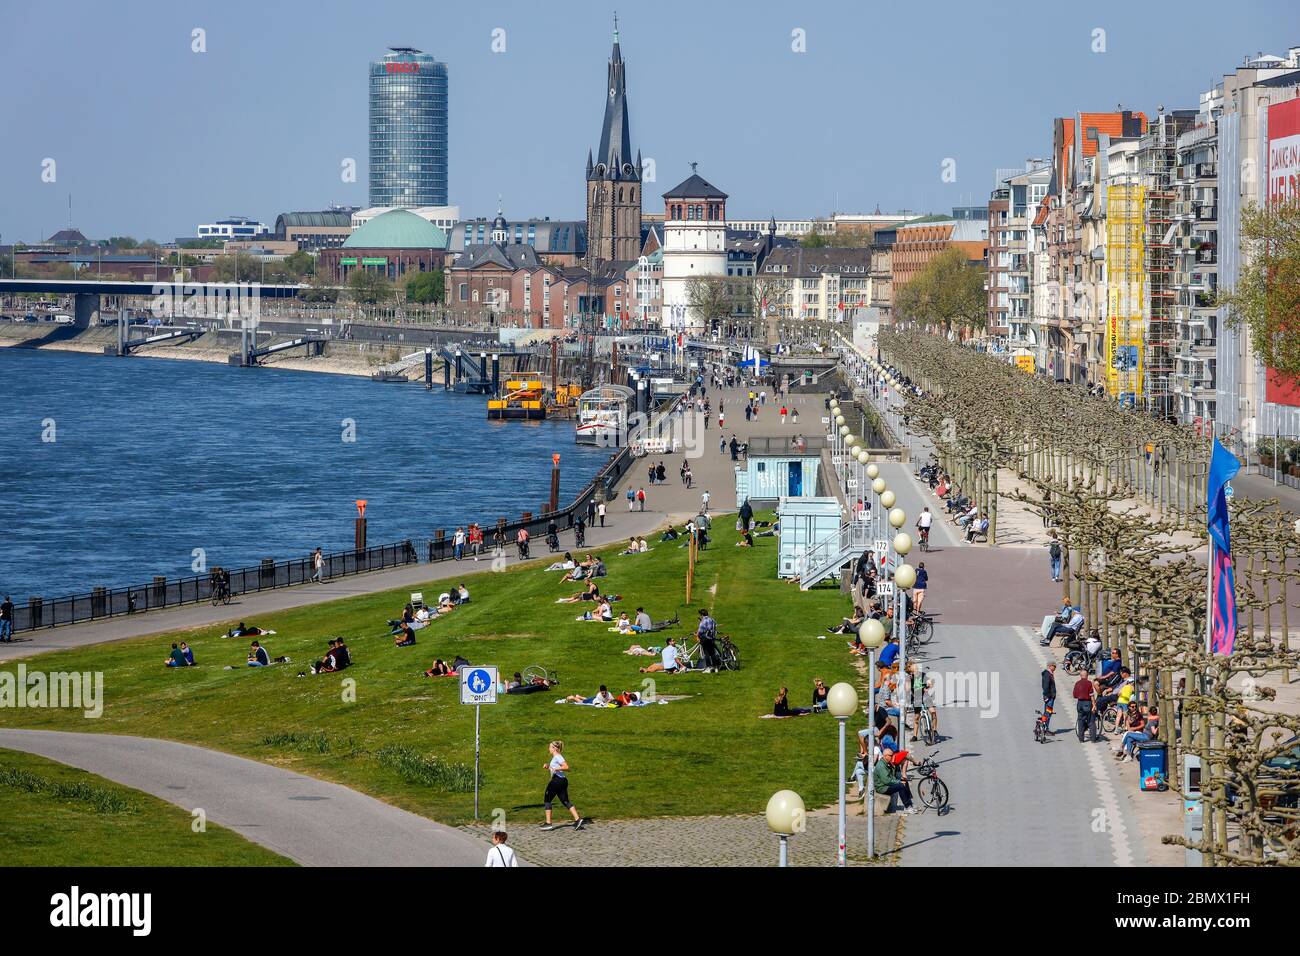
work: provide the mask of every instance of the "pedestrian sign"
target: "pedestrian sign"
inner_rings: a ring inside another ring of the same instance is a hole
[[[1234,498],[1235,492],[1230,483],[1225,483],[1223,489],[1225,497],[1229,499]]]
[[[461,703],[477,705],[482,704],[493,704],[497,702],[497,667],[477,665],[463,667],[461,673]]]

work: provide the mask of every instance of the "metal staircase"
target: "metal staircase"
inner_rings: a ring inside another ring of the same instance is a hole
[[[850,521],[841,525],[837,531],[812,546],[796,560],[796,570],[801,590],[807,590],[855,560],[871,546],[869,523],[862,521]]]

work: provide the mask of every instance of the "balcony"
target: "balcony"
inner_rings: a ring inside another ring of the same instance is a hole
[[[1217,203],[1215,204],[1195,204],[1195,219],[1200,222],[1213,222],[1217,221]]]
[[[1217,179],[1217,162],[1203,162],[1195,165],[1195,176],[1199,179]]]

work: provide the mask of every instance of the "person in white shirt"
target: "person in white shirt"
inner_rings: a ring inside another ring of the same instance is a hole
[[[507,835],[505,831],[495,831],[492,835],[492,846],[487,855],[485,867],[518,867],[517,859],[513,849],[506,845]]]
[[[661,661],[640,669],[641,673],[661,672],[674,673],[682,671],[686,669],[684,665],[679,659],[675,638],[669,637],[661,655]]]
[[[707,514],[710,498],[710,494],[707,490],[702,493],[701,499],[702,503],[702,512]]]
[[[922,512],[918,517],[917,522],[917,528],[921,530],[930,529],[932,522],[932,515],[929,508],[925,507]]]

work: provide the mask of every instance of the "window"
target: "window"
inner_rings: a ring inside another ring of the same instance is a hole
[[[458,293],[459,300],[463,302],[468,301],[468,284],[463,282],[459,284]]]

